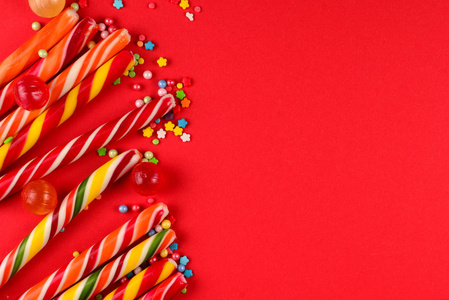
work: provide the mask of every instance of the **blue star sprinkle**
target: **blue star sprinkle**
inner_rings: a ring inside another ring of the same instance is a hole
[[[184,118],[180,119],[178,121],[178,126],[182,128],[185,128],[188,123]]]
[[[178,250],[178,244],[177,243],[174,243],[168,247],[173,251]]]
[[[148,42],[143,45],[145,45],[145,49],[147,50],[151,50],[152,51],[155,45],[155,44],[150,41],[148,41]]]
[[[184,273],[184,276],[187,278],[189,278],[193,276],[193,274],[192,270],[190,270],[186,269]]]
[[[180,264],[184,265],[188,265],[187,264],[189,261],[189,259],[185,256],[184,256],[180,258]]]

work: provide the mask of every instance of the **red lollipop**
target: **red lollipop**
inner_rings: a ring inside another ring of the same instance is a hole
[[[135,191],[141,195],[147,196],[154,195],[160,190],[164,183],[164,177],[161,171],[159,166],[153,163],[149,162],[142,162],[135,166],[132,171],[131,176],[131,181]]]
[[[21,195],[23,204],[27,210],[35,214],[40,215],[44,215],[49,213],[55,209],[58,201],[57,198],[57,194],[55,188],[49,183],[43,180],[37,180],[28,183],[23,189]]]
[[[49,89],[43,80],[36,76],[32,75],[25,75],[18,78],[15,82],[13,86],[13,91],[15,99],[17,105],[26,110],[34,110],[39,109],[45,106],[49,99]]]

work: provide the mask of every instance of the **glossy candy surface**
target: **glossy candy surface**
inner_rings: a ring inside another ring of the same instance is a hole
[[[55,188],[49,183],[43,180],[38,180],[28,183],[23,189],[21,195],[23,204],[27,210],[35,214],[40,215],[44,215],[49,213],[54,210],[58,202],[57,198],[57,194]]]
[[[164,184],[164,177],[159,166],[153,163],[147,162],[142,162],[135,166],[132,171],[131,176],[131,180],[133,187],[138,194],[142,195],[147,196],[156,194]]]
[[[25,75],[18,78],[15,83],[13,87],[13,92],[15,100],[18,106],[26,110],[34,110],[39,109],[45,106],[49,99],[49,89],[45,82],[37,76],[33,75]]]
[[[37,15],[41,17],[48,18],[52,18],[58,15],[64,8],[65,4],[65,0],[29,0],[29,4],[32,11]]]

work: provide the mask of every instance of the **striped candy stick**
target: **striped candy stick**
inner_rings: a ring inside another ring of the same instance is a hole
[[[75,25],[80,18],[73,8],[68,8],[53,19],[32,37],[4,60],[0,64],[0,87],[2,87],[21,73],[32,64],[39,59],[38,51],[41,49],[49,50],[51,48],[67,34]]]
[[[30,161],[23,166],[19,168],[7,173],[0,178],[0,200],[21,189],[24,185],[33,180],[39,179],[47,175],[57,168],[66,165],[75,161],[90,151],[94,151],[105,146],[109,143],[119,140],[131,132],[136,131],[146,126],[152,121],[158,119],[164,115],[174,107],[175,103],[174,99],[172,95],[166,95],[157,101],[153,101],[145,105],[126,114],[122,117],[104,124],[92,131],[78,137],[65,144],[58,146],[46,154]]]
[[[162,203],[158,203],[146,209],[123,225],[107,236],[100,242],[94,245],[75,258],[65,267],[58,270],[31,288],[18,299],[23,300],[46,300],[50,299],[77,282],[88,274],[126,248],[148,232],[152,228],[163,220],[168,214],[168,209],[166,205]]]
[[[124,285],[121,286],[110,293],[103,299],[106,300],[133,300],[142,295],[149,290],[158,284],[166,279],[176,271],[177,265],[175,261],[171,259],[165,259],[155,263],[151,265],[147,268],[139,273]]]
[[[0,143],[9,137],[14,135],[48,108],[52,104],[63,96],[79,83],[87,76],[120,51],[129,43],[131,38],[126,29],[120,29],[109,35],[106,39],[99,43],[62,72],[49,83],[49,87],[50,97],[48,103],[40,110],[27,111],[19,107],[3,119],[0,123]]]
[[[85,18],[80,22],[54,47],[49,51],[47,57],[41,59],[28,69],[21,75],[34,75],[40,78],[45,82],[49,80],[71,61],[86,45],[93,37],[98,30],[98,26],[94,20],[90,18]],[[0,92],[0,116],[16,105],[13,91],[15,79],[6,85]]]
[[[72,299],[81,300],[85,300],[94,295],[100,292],[136,268],[145,261],[146,261],[173,243],[176,238],[176,234],[173,230],[169,229],[156,234],[142,242],[114,260],[110,262],[100,269],[91,274],[67,290],[56,299],[61,300],[67,300]]]
[[[184,275],[179,272],[165,280],[160,284],[151,290],[146,294],[137,300],[168,300],[173,298],[183,290],[183,289],[187,287],[187,281]]]
[[[134,57],[132,53],[128,51],[122,51],[90,75],[59,101],[55,103],[33,121],[22,129],[11,142],[0,146],[0,170],[3,170],[33,147],[36,143],[53,129],[57,127],[67,120],[78,109],[92,100],[105,88],[109,86],[127,70],[134,66]]]
[[[4,285],[8,280],[30,260],[55,236],[81,211],[93,200],[111,184],[121,177],[140,161],[142,155],[136,150],[129,150],[111,160],[99,168],[67,195],[58,208],[46,216],[20,244],[4,258],[0,265],[0,287]]]

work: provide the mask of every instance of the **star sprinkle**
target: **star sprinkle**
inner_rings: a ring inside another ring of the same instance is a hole
[[[180,102],[182,107],[184,108],[188,108],[190,105],[191,101],[189,99],[185,98]]]
[[[113,5],[116,9],[120,9],[124,7],[122,0],[114,0],[114,4]]]
[[[160,129],[157,131],[157,135],[159,139],[165,139],[166,135],[166,131],[165,130],[161,128],[162,129]]]
[[[185,77],[183,79],[182,77],[182,82],[185,87],[187,87],[191,86],[192,82],[191,84],[191,78]]]
[[[154,131],[151,127],[148,127],[144,129],[143,132],[143,136],[149,138],[151,137]]]
[[[178,5],[182,8],[185,9],[189,7],[190,5],[189,6],[189,1],[187,0],[181,0],[180,4]]]
[[[177,136],[181,136],[183,132],[183,128],[176,126],[174,130],[173,131],[176,137]]]
[[[193,276],[193,274],[192,270],[188,270],[186,269],[184,273],[184,276],[187,278],[189,278]]]
[[[178,126],[182,128],[185,128],[188,123],[184,118],[180,119],[178,121]]]
[[[180,264],[187,265],[188,261],[189,263],[189,258],[188,260],[187,256],[182,256],[180,259]]]
[[[153,50],[155,45],[152,41],[148,41],[148,42],[143,45],[145,45],[145,49],[147,50],[151,50],[151,51]]]
[[[153,122],[157,124],[160,123],[161,120],[159,119],[158,119]]]
[[[159,160],[157,159],[153,156],[150,160],[149,158],[149,162],[153,163],[158,164]]]
[[[121,79],[119,78],[113,82],[113,85],[117,85],[121,83]]]
[[[183,90],[180,90],[176,91],[176,97],[181,100],[183,100],[186,96],[186,95]]]
[[[78,3],[78,5],[81,7],[79,8],[84,8],[88,6],[87,0],[79,0]]]
[[[159,67],[165,67],[167,64],[167,59],[166,59],[162,57],[161,57],[157,60],[157,65],[158,63]]]
[[[178,244],[177,243],[174,243],[168,247],[173,251],[178,250]]]
[[[107,149],[105,148],[101,148],[97,150],[98,155],[101,156],[105,156],[107,151]]]
[[[184,133],[183,133],[181,137],[179,138],[181,138],[183,142],[187,142],[190,141],[190,134]]]
[[[168,131],[173,131],[175,127],[175,124],[170,121],[166,123],[165,126],[165,130]]]

